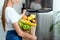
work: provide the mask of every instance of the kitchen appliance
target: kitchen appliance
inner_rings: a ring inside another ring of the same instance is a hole
[[[47,8],[39,10],[34,10],[29,8],[30,6],[30,2],[31,4],[32,0],[27,0],[26,3],[26,8],[28,12],[35,12],[36,13],[37,23],[36,33],[37,37],[38,40],[53,40],[53,31],[50,32],[49,30],[52,25],[53,21],[53,14],[48,12],[52,11],[53,7],[53,0],[49,0],[49,2],[46,0],[42,0],[45,1],[46,4],[45,5],[41,5],[45,7],[47,3]],[[49,7],[48,6],[48,5],[52,5]],[[44,4],[43,1],[42,4]],[[50,4],[50,3],[51,3],[52,4]]]

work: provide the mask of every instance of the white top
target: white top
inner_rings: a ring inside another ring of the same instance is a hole
[[[30,8],[37,10],[41,9],[41,7],[40,3],[38,3],[32,2]]]
[[[13,28],[12,24],[16,22],[20,19],[21,19],[22,16],[21,16],[16,12],[14,8],[10,7],[6,7],[5,12],[6,24],[6,31],[13,30],[15,29]]]

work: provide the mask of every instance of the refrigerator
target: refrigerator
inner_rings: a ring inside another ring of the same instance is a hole
[[[49,10],[33,10],[33,9],[32,10],[28,10],[29,9],[30,3],[32,2],[29,0],[26,3],[28,4],[26,4],[26,7],[28,11],[32,12],[32,11],[36,13],[36,19],[37,19],[37,26],[36,26],[36,36],[37,36],[37,40],[53,40],[53,30],[51,32],[49,31],[53,23],[53,13],[52,12],[53,11],[53,0],[50,1],[50,3],[47,4],[47,7],[52,9],[51,10],[49,9]],[[48,2],[48,0],[45,1],[45,4],[43,3],[44,5],[43,6],[46,6],[46,1]],[[49,7],[49,5],[48,4],[50,4],[51,6]],[[43,0],[44,1],[44,0]],[[28,3],[29,2],[29,3]],[[50,3],[51,3],[51,4]]]

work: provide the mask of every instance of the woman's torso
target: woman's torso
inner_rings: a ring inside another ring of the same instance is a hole
[[[20,19],[21,17],[15,10],[14,8],[10,7],[6,7],[5,11],[5,15],[6,23],[6,31],[14,30],[13,25],[12,24]]]

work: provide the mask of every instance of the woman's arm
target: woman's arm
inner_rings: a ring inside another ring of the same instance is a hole
[[[36,40],[37,39],[36,36],[33,36],[27,33],[22,31],[19,26],[18,23],[19,22],[15,22],[14,24],[13,22],[13,26],[19,36],[30,39],[31,40]]]

